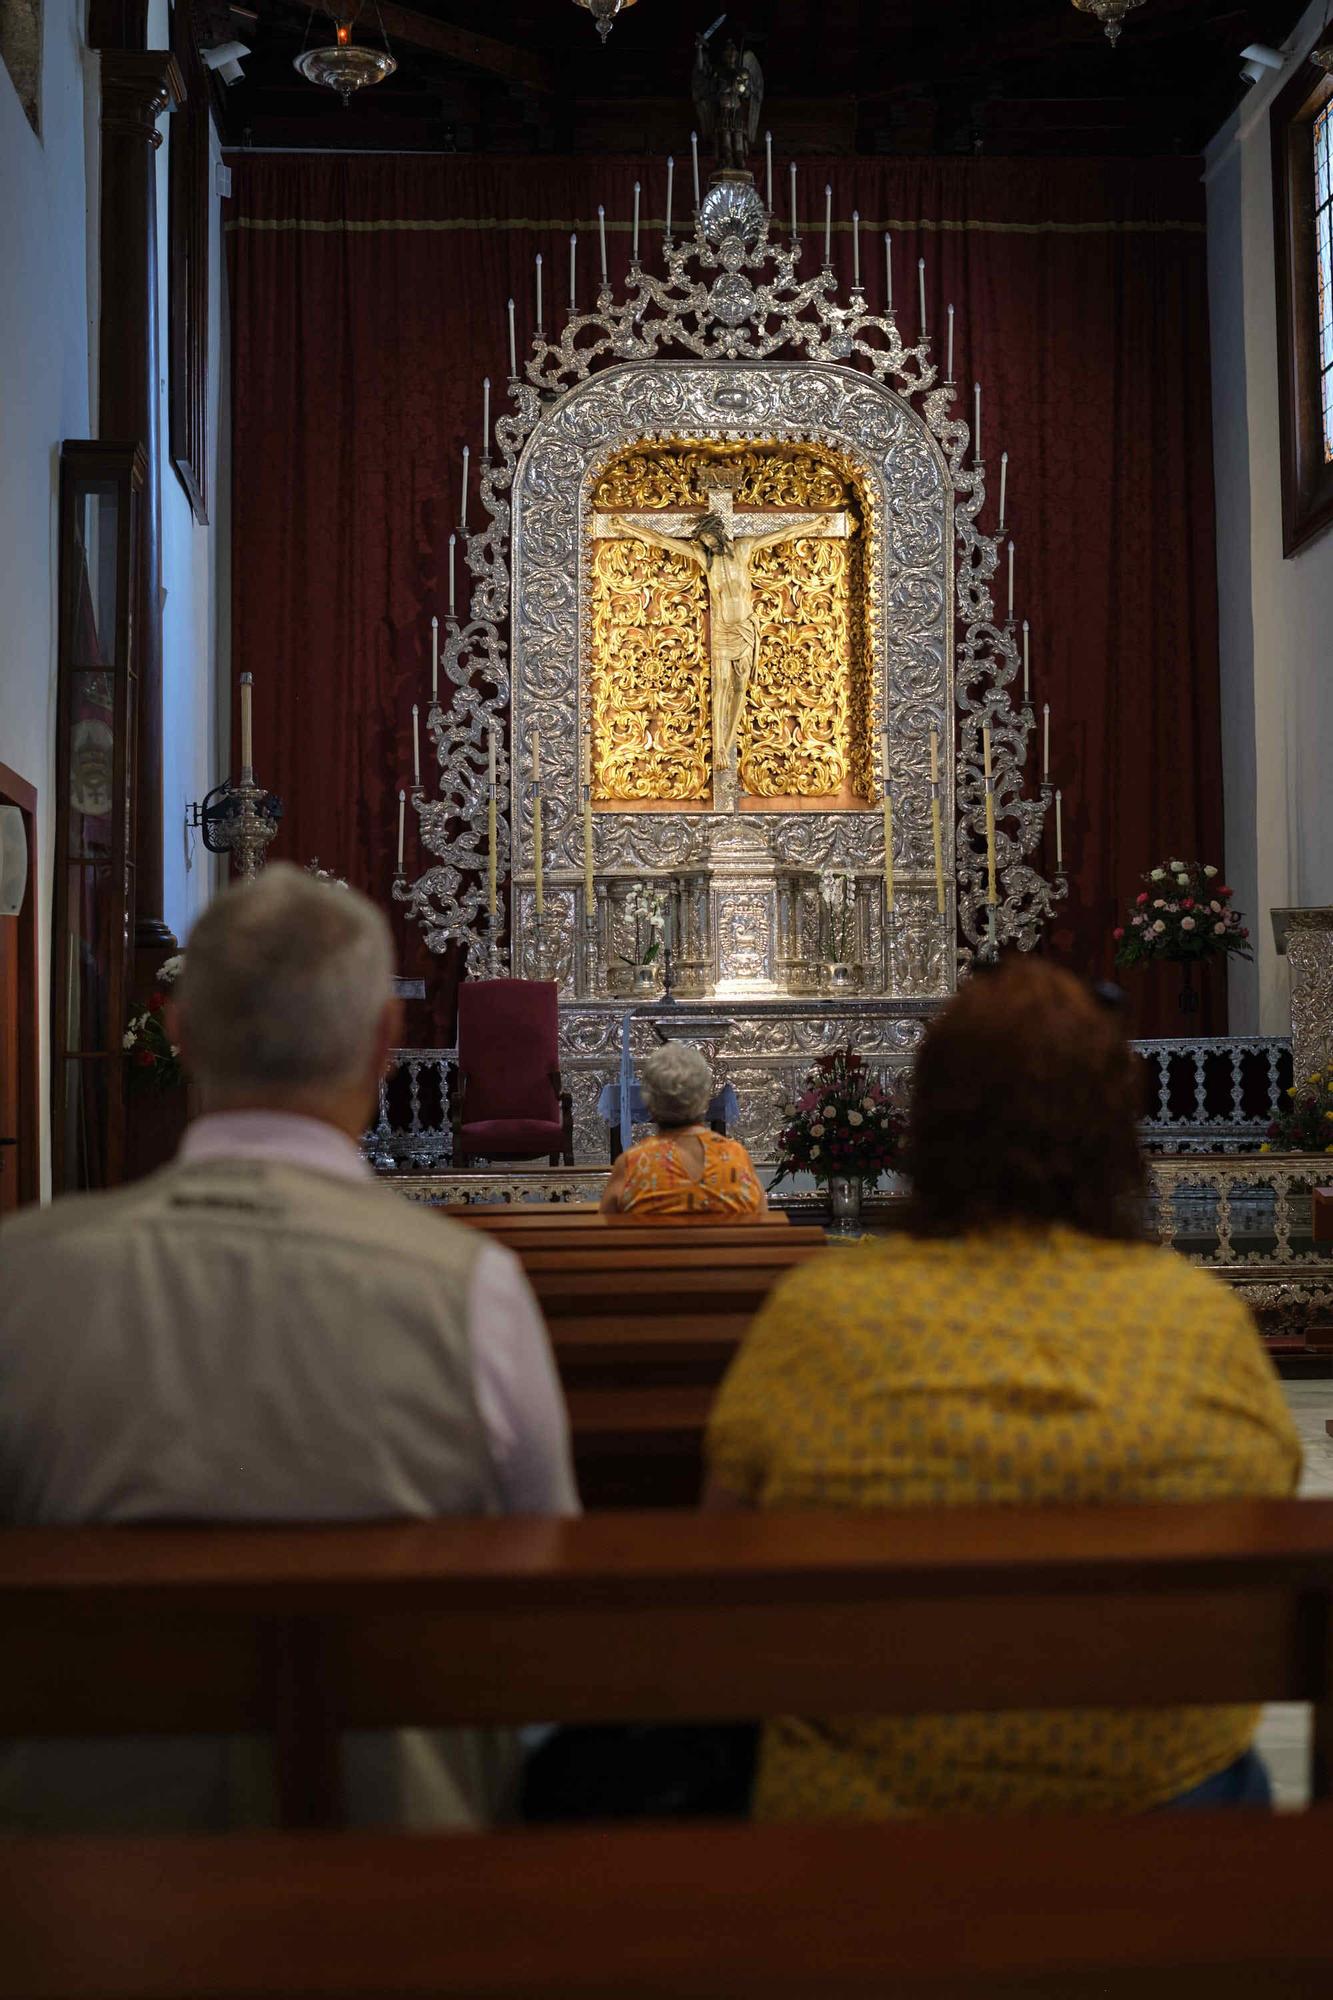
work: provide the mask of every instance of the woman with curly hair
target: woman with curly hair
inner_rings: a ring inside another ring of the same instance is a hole
[[[721,1390],[709,1427],[709,1505],[774,1508],[889,1508],[1181,1501],[1290,1494],[1300,1470],[1300,1443],[1246,1307],[1229,1287],[1142,1236],[1137,1070],[1116,1013],[1069,973],[1020,957],[969,982],[929,1030],[916,1069],[906,1164],[915,1184],[907,1232],[861,1251],[834,1250],[783,1279],[758,1315]],[[754,1810],[768,1819],[1056,1809],[1138,1810],[1170,1803],[1266,1802],[1267,1775],[1249,1747],[1257,1712],[1247,1708],[779,1720],[765,1731]]]
[[[608,1217],[628,1213],[654,1218],[688,1217],[741,1220],[761,1215],[768,1203],[744,1145],[713,1132],[706,1121],[713,1088],[710,1066],[699,1048],[673,1041],[647,1056],[641,1066],[642,1089],[658,1134],[628,1149],[614,1164],[599,1206]]]

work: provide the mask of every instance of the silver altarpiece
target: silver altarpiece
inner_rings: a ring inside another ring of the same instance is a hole
[[[741,1103],[739,1132],[760,1158],[771,1157],[782,1106],[817,1054],[849,1041],[886,1072],[908,1065],[925,1021],[977,956],[1001,944],[1032,948],[1065,885],[1035,867],[1051,791],[1023,796],[1034,711],[1010,697],[1020,661],[1014,619],[999,620],[992,598],[999,539],[981,529],[986,473],[924,335],[907,347],[892,309],[872,316],[859,288],[839,299],[829,267],[802,278],[800,243],[782,243],[747,174],[717,176],[685,241],[663,240],[663,276],[633,261],[622,301],[604,284],[591,312],[568,315],[558,341],[540,330],[481,469],[482,526],[466,532],[467,616],[448,620],[440,670],[451,691],[426,717],[439,785],[411,794],[431,867],[394,885],[436,952],[463,942],[473,977],[488,969],[556,980],[561,994],[562,1070],[575,1098],[577,1157],[605,1157],[597,1094],[620,1070],[622,1017],[631,1008],[634,1050],[648,1046],[667,1008],[635,985],[632,890],[654,883],[671,905],[673,1033],[696,1032]],[[848,778],[838,799],[763,797],[703,745],[690,798],[614,798],[613,751],[596,750],[610,701],[600,657],[598,560],[609,471],[648,451],[674,450],[734,481],[734,460],[799,449],[804,466],[831,467],[857,503],[860,678],[848,724]],[[852,879],[841,956],[852,961],[851,991],[827,992],[820,873],[834,867]],[[503,893],[494,924],[488,913],[488,755],[495,741],[495,867]],[[983,727],[990,738],[994,876],[989,879]],[[543,911],[538,915],[534,806],[539,799]],[[892,871],[885,870],[885,783],[891,799]],[[589,895],[587,786],[594,834]],[[540,782],[533,784],[533,739],[540,739]],[[940,749],[932,787],[932,731]]]

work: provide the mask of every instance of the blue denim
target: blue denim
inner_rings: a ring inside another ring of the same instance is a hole
[[[1268,1770],[1256,1751],[1251,1747],[1230,1765],[1166,1803],[1162,1810],[1214,1809],[1236,1806],[1272,1810],[1272,1794]]]

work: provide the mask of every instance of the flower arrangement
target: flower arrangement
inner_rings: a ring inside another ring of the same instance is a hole
[[[1216,880],[1218,873],[1216,866],[1172,859],[1141,878],[1145,884],[1128,912],[1128,923],[1113,929],[1116,966],[1130,967],[1162,960],[1189,963],[1230,953],[1252,957],[1248,929],[1240,922],[1240,914],[1231,907],[1232,889]]]
[[[631,888],[625,900],[625,909],[634,927],[635,966],[643,968],[651,965],[660,955],[665,928],[665,898],[661,891],[646,882],[637,882]]]
[[[901,1154],[906,1122],[904,1114],[867,1072],[860,1056],[849,1047],[819,1059],[789,1114],[779,1140],[778,1169],[772,1187],[802,1171],[821,1181],[836,1175],[856,1177],[873,1185]]]
[[[165,1008],[169,992],[179,979],[184,966],[184,954],[174,954],[158,970],[156,987],[150,994],[145,1008],[132,1012],[123,1039],[123,1047],[129,1059],[131,1080],[144,1087],[164,1090],[179,1086],[184,1079],[177,1045],[171,1042],[165,1024]]]
[[[829,945],[829,958],[833,963],[850,963],[854,948],[854,927],[856,888],[855,876],[849,871],[829,868],[822,871],[819,877],[821,912]]]
[[[1333,1153],[1333,1062],[1328,1067],[1309,1076],[1302,1085],[1293,1084],[1288,1090],[1289,1107],[1268,1127],[1269,1138],[1260,1148],[1261,1152],[1286,1151]]]

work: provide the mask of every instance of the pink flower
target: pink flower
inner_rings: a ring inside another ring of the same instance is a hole
[[[1182,917],[1181,925],[1182,931],[1193,931],[1195,928],[1195,920],[1189,916]]]
[[[1183,898],[1180,907],[1187,911],[1192,910],[1195,906],[1193,898]]]
[[[1132,922],[1135,927],[1142,926],[1146,920],[1142,914],[1137,914],[1132,917]]]
[[[1215,935],[1224,935],[1226,930],[1226,924],[1219,922],[1214,924],[1213,929]]]
[[[1149,899],[1146,890],[1139,893],[1136,899],[1137,904],[1140,906],[1146,905]]]
[[[1239,935],[1243,938],[1247,939],[1250,933],[1247,927],[1241,927]]]
[[[1167,907],[1163,898],[1158,898],[1154,900],[1152,907],[1159,910]]]
[[[1112,933],[1113,940],[1117,942],[1121,941],[1125,935],[1124,927],[1116,927]]]

